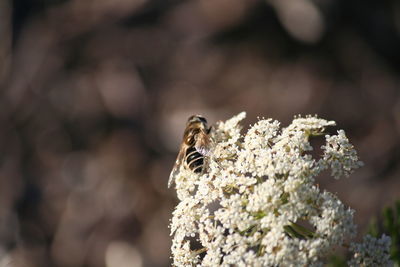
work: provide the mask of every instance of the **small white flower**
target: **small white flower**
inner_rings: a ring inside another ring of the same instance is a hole
[[[393,266],[393,262],[391,261],[389,256],[389,252],[391,241],[390,237],[384,235],[379,239],[373,237],[367,234],[363,239],[363,243],[351,243],[350,250],[354,253],[352,259],[348,263],[349,266],[359,266],[370,267],[379,266],[386,267]]]
[[[342,176],[348,176],[356,169],[364,165],[362,162],[358,160],[357,152],[354,149],[353,145],[350,144],[343,130],[339,130],[338,135],[332,136],[326,135],[326,144],[321,147],[324,149],[324,156],[320,163],[325,166],[329,166],[331,169],[332,176],[338,179]]]

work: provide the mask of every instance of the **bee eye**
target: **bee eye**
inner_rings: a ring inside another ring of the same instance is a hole
[[[207,122],[207,121],[204,117],[198,116],[198,119],[202,122],[206,124]]]

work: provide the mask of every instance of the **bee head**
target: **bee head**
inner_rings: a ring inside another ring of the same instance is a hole
[[[203,116],[199,115],[193,115],[191,116],[190,116],[187,122],[187,125],[197,123],[199,123],[202,124],[205,128],[207,124],[207,121]]]

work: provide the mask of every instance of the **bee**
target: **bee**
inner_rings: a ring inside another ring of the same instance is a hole
[[[184,133],[182,143],[175,163],[170,175],[168,183],[168,187],[170,187],[179,171],[182,165],[186,168],[193,171],[195,173],[202,173],[204,170],[205,161],[205,157],[209,155],[211,142],[210,135],[211,127],[207,127],[207,120],[200,115],[191,115],[188,119]]]

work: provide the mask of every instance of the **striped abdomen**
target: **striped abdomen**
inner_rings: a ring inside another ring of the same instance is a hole
[[[204,163],[204,156],[198,152],[194,146],[189,146],[191,147],[187,148],[185,155],[185,160],[186,166],[193,171],[193,172],[198,173],[202,172]]]

